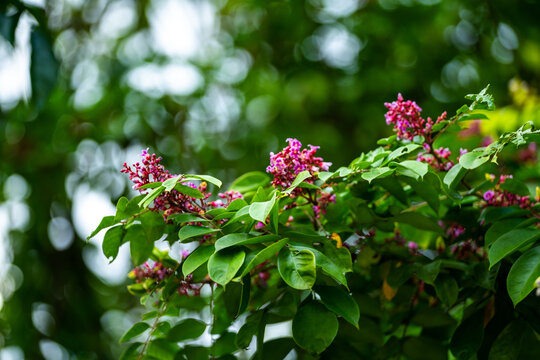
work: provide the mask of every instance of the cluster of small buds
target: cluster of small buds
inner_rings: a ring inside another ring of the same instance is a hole
[[[455,256],[456,260],[463,260],[474,256],[478,256],[481,258],[485,258],[487,254],[483,248],[478,246],[476,242],[471,239],[469,239],[458,243],[451,246],[451,253]]]
[[[243,199],[243,195],[239,192],[234,190],[230,190],[223,193],[218,193],[218,196],[220,199],[213,201],[209,202],[209,206],[216,208],[221,208],[226,207],[234,200],[239,199]]]
[[[537,148],[537,144],[533,142],[529,144],[526,148],[519,151],[518,156],[519,161],[525,163],[530,163],[534,164],[537,162],[538,158]]]
[[[407,247],[411,255],[418,255],[418,251],[419,247],[417,243],[413,241],[408,241],[407,243]]]
[[[510,175],[501,175],[498,179],[494,188],[483,193],[483,199],[487,206],[502,207],[506,207],[515,205],[519,205],[521,209],[522,208],[529,208],[537,203],[531,201],[530,196],[520,196],[516,194],[501,189],[501,185],[508,179],[513,177]],[[495,181],[496,179],[495,175],[487,175],[487,178],[491,180],[491,181]]]
[[[452,223],[447,229],[446,232],[446,236],[453,240],[455,239],[464,233],[465,233],[465,228],[462,226],[456,223]]]
[[[140,266],[135,268],[131,273],[131,274],[135,279],[137,283],[143,282],[147,279],[151,279],[160,282],[167,278],[173,274],[173,269],[168,268],[164,267],[161,262],[155,262],[152,267],[146,262]]]
[[[177,292],[179,296],[199,296],[202,288],[203,284],[199,284],[193,283],[193,279],[192,274],[190,274],[185,277],[181,279],[179,285],[177,289]]]
[[[141,162],[137,162],[131,166],[128,166],[124,161],[123,168],[120,172],[128,174],[130,179],[134,184],[132,189],[138,189],[142,186],[150,183],[164,181],[172,177],[172,175],[160,163],[162,159],[161,157],[157,157],[156,154],[149,154],[147,149],[142,151],[141,157],[142,157]]]
[[[160,163],[162,159],[154,154],[149,154],[147,150],[143,150],[141,155],[142,160],[129,167],[126,162],[120,171],[129,175],[130,180],[134,183],[134,189],[139,190],[140,193],[146,193],[148,189],[141,189],[142,186],[155,182],[161,182],[176,176],[171,174]],[[166,217],[174,213],[198,212],[206,204],[200,199],[196,199],[174,190],[168,192],[164,192],[155,199],[152,209],[154,211],[163,211]],[[205,196],[202,200],[206,200],[211,194],[206,192],[207,185],[205,181],[198,186],[191,183],[182,184],[197,189]],[[199,206],[194,205],[196,201],[199,201]]]
[[[259,287],[259,288],[263,288],[267,287],[269,278],[271,276],[268,268],[264,268],[269,264],[268,260],[260,264],[254,269],[255,273],[255,275],[253,279],[255,285]]]
[[[324,192],[320,192],[320,196],[317,199],[317,204],[312,206],[316,218],[320,218],[321,214],[323,215],[326,213],[326,209],[330,203],[335,203],[336,199],[336,198],[335,194],[328,193]]]
[[[446,119],[447,113],[445,112],[439,116],[435,122],[429,117],[426,119],[422,118],[421,113],[422,109],[413,101],[409,100],[405,101],[402,95],[398,93],[397,101],[384,104],[388,111],[385,115],[386,123],[389,125],[394,125],[394,130],[397,134],[398,139],[413,140],[415,136],[422,136],[427,137],[431,132],[434,125]]]
[[[290,144],[277,154],[270,153],[270,164],[267,168],[266,171],[274,176],[272,183],[275,187],[285,189],[289,187],[299,173],[306,170],[310,172],[312,175],[320,171],[327,171],[332,163],[324,162],[322,158],[314,156],[319,147],[310,145],[305,149],[301,149],[302,145],[298,140],[290,138],[286,141]],[[292,195],[297,195],[302,189],[295,189]],[[313,183],[313,178],[309,178],[303,181]]]

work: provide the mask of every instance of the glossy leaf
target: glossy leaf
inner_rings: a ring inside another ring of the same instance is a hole
[[[240,277],[243,277],[249,274],[250,271],[263,262],[277,255],[289,239],[285,238],[277,242],[270,245],[259,252],[254,256],[245,268],[244,268]]]
[[[200,246],[191,253],[182,263],[182,272],[185,277],[193,272],[206,262],[215,251],[214,245],[210,245],[208,246]]]
[[[485,156],[487,155],[482,151],[472,151],[465,154],[460,157],[459,164],[461,164],[463,168],[468,169],[473,169],[477,168],[485,163],[489,160],[489,156]]]
[[[308,170],[304,170],[297,175],[295,179],[291,184],[284,192],[284,193],[289,194],[304,181],[312,176],[310,172]]]
[[[275,204],[277,197],[275,193],[271,199],[267,201],[261,202],[255,202],[250,205],[249,210],[249,215],[255,220],[265,223],[267,218]]]
[[[278,258],[278,270],[283,280],[290,286],[296,289],[303,290],[310,289],[315,284],[316,274],[315,255],[311,251],[306,249],[298,250],[291,248],[283,247],[279,253]]]
[[[218,251],[225,248],[237,245],[243,241],[247,240],[249,237],[249,235],[244,233],[232,233],[234,234],[229,234],[222,237],[217,240],[215,244],[216,251]]]
[[[191,175],[185,175],[183,179],[181,180],[182,182],[192,180],[194,179],[199,180],[205,181],[213,184],[219,188],[223,185],[222,184],[221,180],[209,175],[195,175],[189,174]]]
[[[153,241],[148,238],[144,230],[143,226],[139,224],[135,224],[128,228],[125,235],[124,240],[130,243],[130,248],[131,258],[133,262],[136,266],[141,264],[149,258],[152,252],[153,246]]]
[[[270,179],[267,174],[259,171],[252,171],[254,172],[249,172],[241,176],[234,181],[229,188],[231,190],[235,190],[243,193],[251,191],[255,191],[259,186],[263,187],[270,183]]]
[[[115,221],[115,216],[106,216],[104,217],[103,217],[100,223],[96,229],[87,237],[87,241],[88,240],[92,238],[96,235],[102,230],[111,226],[117,223],[116,219]]]
[[[488,251],[488,256],[490,264],[490,268],[507,256],[518,250],[521,247],[540,239],[540,230],[536,229],[516,229],[506,233],[499,237],[492,245]]]
[[[181,228],[178,234],[179,239],[181,242],[185,242],[187,240],[192,239],[192,238],[215,233],[219,231],[219,229],[213,229],[205,227],[193,225],[186,225]]]
[[[124,234],[123,226],[116,226],[109,229],[106,233],[104,237],[102,245],[102,249],[104,254],[110,261],[110,262],[114,261],[119,252],[119,248],[122,243],[123,234]]]
[[[515,306],[525,298],[535,287],[535,282],[540,276],[540,246],[537,246],[530,249],[520,256],[512,266],[507,278],[507,289],[514,306]]]
[[[221,285],[225,285],[232,280],[243,264],[245,257],[245,252],[234,248],[227,248],[229,249],[224,249],[213,254],[208,261],[208,274],[212,280]]]
[[[203,334],[206,329],[206,325],[203,321],[195,319],[189,318],[181,321],[175,325],[168,331],[167,335],[167,339],[175,342],[179,342],[191,339],[195,339],[199,337]]]
[[[369,182],[373,181],[375,179],[384,177],[390,175],[394,172],[394,169],[390,169],[389,167],[380,167],[382,168],[378,168],[370,169],[369,171],[362,173],[361,177],[365,180]]]
[[[338,287],[332,286],[318,286],[315,290],[320,296],[322,302],[327,308],[343,318],[357,328],[358,328],[358,323],[360,316],[360,312],[357,304],[351,295],[346,291]]]
[[[121,343],[128,341],[140,335],[150,328],[150,325],[144,322],[140,322],[136,323],[121,337],[120,342]]]

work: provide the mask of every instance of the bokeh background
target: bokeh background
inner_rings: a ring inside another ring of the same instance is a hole
[[[436,116],[448,108],[450,114],[464,103],[463,96],[490,84],[500,110],[483,131],[493,134],[527,120],[539,121],[539,103],[536,91],[540,86],[540,7],[536,0],[451,0],[228,0],[0,0],[0,359],[117,359],[124,348],[117,342],[123,331],[140,318],[137,302],[125,289],[130,263],[127,248],[122,248],[119,258],[110,265],[101,253],[99,236],[88,243],[84,240],[103,215],[113,214],[116,199],[131,192],[127,179],[118,172],[124,161],[134,161],[143,147],[160,154],[173,173],[207,173],[223,179],[226,185],[242,172],[266,169],[269,152],[281,149],[287,137],[296,137],[305,144],[321,145],[320,154],[337,167],[346,164],[391,131],[384,123],[384,102],[394,100],[399,91],[422,106],[426,115]]]

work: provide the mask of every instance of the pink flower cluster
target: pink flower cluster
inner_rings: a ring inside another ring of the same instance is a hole
[[[234,190],[230,190],[223,193],[218,193],[218,196],[220,199],[213,201],[209,202],[209,206],[216,208],[221,208],[226,207],[234,200],[239,199],[243,199],[243,195],[239,192]]]
[[[323,215],[326,214],[326,209],[330,203],[335,203],[336,199],[336,198],[335,194],[324,192],[321,191],[316,204],[312,206],[316,218],[320,218],[321,214]]]
[[[535,204],[531,202],[530,196],[520,196],[504,190],[500,187],[507,179],[512,178],[512,175],[501,175],[498,180],[494,188],[483,193],[483,198],[487,206],[504,207],[515,205],[519,205],[521,209],[522,208],[529,208]],[[491,180],[495,181],[496,178],[495,175],[490,175]]]
[[[270,163],[266,171],[274,176],[273,185],[282,189],[288,188],[300,172],[307,170],[312,174],[321,171],[327,171],[332,163],[324,162],[322,158],[314,156],[319,147],[317,146],[308,145],[309,149],[301,149],[302,145],[299,140],[290,138],[286,141],[290,144],[277,154],[270,153]],[[312,177],[304,180],[309,183],[313,182]]]
[[[449,148],[445,148],[441,147],[437,149],[432,149],[426,142],[423,147],[426,152],[417,154],[417,161],[425,162],[435,169],[442,171],[447,171],[451,169],[454,165],[454,161],[450,160],[450,157],[452,154]],[[457,159],[457,163],[459,159],[463,154],[467,153],[467,149],[460,149],[460,155]]]
[[[446,119],[447,114],[445,111],[435,122],[429,117],[426,119],[422,118],[421,113],[422,109],[413,101],[409,100],[405,101],[402,95],[398,94],[397,101],[384,104],[388,111],[385,115],[387,125],[394,125],[394,130],[397,134],[398,139],[412,140],[416,136],[423,136],[427,137],[431,132],[434,125]]]
[[[483,247],[478,246],[476,242],[471,239],[466,240],[456,244],[452,245],[451,249],[451,253],[455,256],[456,260],[463,260],[474,256],[478,256],[481,258],[485,258],[487,254],[486,253]]]
[[[151,266],[146,262],[144,264],[136,268],[132,271],[132,275],[135,279],[137,283],[143,282],[144,280],[149,279],[156,280],[154,281],[160,282],[166,278],[167,278],[173,274],[173,269],[168,268],[164,267],[162,263],[158,262]]]
[[[180,282],[177,291],[178,295],[183,296],[199,296],[201,291],[201,289],[204,284],[205,283],[198,284],[194,283],[193,280],[192,274],[190,274],[184,278],[180,279]]]
[[[142,151],[141,157],[142,157],[141,162],[137,162],[132,165],[133,169],[124,162],[123,167],[120,172],[128,174],[130,179],[134,184],[132,189],[138,189],[142,186],[151,183],[165,181],[173,176],[160,163],[162,159],[154,154],[149,154],[147,149]]]
[[[462,226],[456,223],[454,223],[449,226],[446,231],[446,236],[452,239],[452,240],[455,239],[461,235],[465,232],[465,228]]]

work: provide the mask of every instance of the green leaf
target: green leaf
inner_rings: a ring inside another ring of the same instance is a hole
[[[149,327],[150,329],[150,325],[144,322],[137,322],[121,337],[120,342],[121,343],[128,341],[140,335],[145,332]]]
[[[130,243],[130,251],[132,260],[135,266],[139,265],[148,259],[152,253],[154,241],[150,240],[144,230],[143,226],[139,224],[136,224],[129,227],[126,232],[124,239],[125,241]]]
[[[245,268],[244,268],[240,277],[243,277],[249,274],[250,271],[263,262],[271,258],[277,254],[281,249],[287,243],[288,239],[284,238],[277,242],[270,245],[259,252],[254,256]]]
[[[248,239],[249,235],[244,233],[232,233],[234,234],[229,234],[222,237],[217,240],[215,244],[216,251],[233,246],[238,245],[238,242],[239,243]]]
[[[406,212],[399,214],[394,217],[394,221],[399,223],[403,223],[408,224],[416,228],[423,230],[432,231],[438,233],[442,233],[442,228],[433,220],[419,213],[413,212]]]
[[[467,170],[460,164],[456,164],[448,171],[443,180],[443,183],[447,185],[449,189],[455,189],[467,172]]]
[[[243,264],[245,257],[245,252],[235,248],[227,248],[213,254],[208,261],[208,272],[211,279],[221,285],[225,285],[232,280]]]
[[[429,173],[424,177],[423,181],[418,181],[413,178],[405,176],[400,177],[403,181],[410,185],[417,195],[426,201],[431,208],[432,208],[437,214],[440,206],[439,194],[440,192],[440,180],[436,174]]]
[[[102,249],[104,254],[110,261],[110,262],[114,261],[119,252],[119,248],[122,243],[123,234],[124,234],[123,226],[116,226],[109,229],[106,233],[104,237],[102,245]]]
[[[308,170],[304,170],[297,175],[295,179],[292,183],[291,186],[284,191],[285,194],[289,194],[298,186],[307,179],[311,177],[312,176],[310,172]]]
[[[186,276],[192,273],[207,261],[210,257],[215,251],[214,245],[207,246],[200,246],[191,253],[182,263],[182,272],[184,276]]]
[[[206,329],[206,325],[203,321],[191,318],[182,320],[169,330],[167,334],[167,339],[175,342],[179,342],[191,339],[195,339],[199,337],[203,334]]]
[[[179,239],[181,242],[185,242],[185,240],[192,239],[192,238],[201,236],[218,232],[220,230],[218,229],[212,229],[205,227],[193,225],[184,225],[180,230],[178,234]]]
[[[229,188],[229,190],[235,190],[239,192],[244,193],[257,190],[259,186],[263,187],[270,183],[270,179],[265,173],[258,171],[249,172],[240,176],[233,182]]]
[[[250,344],[253,338],[257,333],[259,326],[261,320],[263,315],[263,311],[259,310],[260,311],[256,311],[248,316],[243,326],[239,330],[237,334],[235,339],[235,343],[237,347],[243,349],[247,348]]]
[[[459,291],[459,287],[456,281],[453,277],[446,275],[439,275],[435,281],[435,287],[436,293],[439,298],[443,304],[449,307],[453,305],[457,300]]]
[[[515,228],[524,221],[522,218],[513,218],[511,219],[501,220],[494,223],[486,232],[484,238],[484,243],[486,247],[490,245],[496,241],[499,237]]]
[[[383,138],[378,140],[377,143],[379,145],[389,145],[395,142],[397,138],[397,135],[393,135],[387,138]]]
[[[14,48],[15,44],[15,32],[20,17],[23,11],[18,11],[13,14],[9,15],[0,12],[0,36],[4,37]]]
[[[92,238],[96,235],[102,230],[111,226],[117,223],[116,219],[115,221],[115,216],[106,216],[104,217],[103,217],[100,223],[96,229],[87,237],[87,241],[88,240]]]
[[[139,207],[146,208],[166,189],[162,186],[159,187],[154,189],[149,193],[138,203]]]
[[[395,176],[389,177],[391,176],[380,179],[377,180],[377,184],[381,186],[402,203],[405,205],[408,205],[408,197],[406,193],[403,189],[403,186],[399,182]]]
[[[329,179],[334,175],[335,175],[335,172],[326,172],[322,171],[324,172],[319,172],[317,175],[320,180],[324,183],[325,182]]]
[[[181,176],[177,176],[168,179],[163,182],[162,185],[166,191],[170,192],[175,186],[182,178]]]
[[[207,175],[195,175],[189,174],[191,175],[185,175],[181,182],[192,180],[194,179],[198,180],[202,180],[213,184],[219,188],[222,186],[222,182],[218,179],[214,177]]]
[[[164,183],[162,182],[150,182],[152,183],[148,183],[141,186],[137,187],[137,190],[144,189],[153,189],[159,187]]]
[[[204,197],[203,193],[199,190],[182,184],[176,184],[173,189],[192,198],[199,199],[205,198]]]
[[[464,97],[469,100],[473,100],[473,103],[468,108],[472,111],[479,109],[495,110],[495,107],[493,97],[491,94],[487,93],[490,85],[488,84],[480,93],[476,94],[469,94]]]
[[[255,220],[265,223],[267,218],[275,204],[277,197],[275,193],[270,200],[263,202],[255,202],[250,205],[249,210],[249,215]]]
[[[365,180],[369,182],[373,181],[375,179],[384,177],[390,175],[394,172],[394,169],[390,169],[389,167],[381,167],[379,168],[375,168],[368,171],[362,174],[361,177]]]
[[[418,144],[409,144],[404,146],[399,147],[390,153],[387,158],[385,162],[389,162],[400,157],[408,154],[416,150],[422,146]]]
[[[488,251],[488,256],[490,264],[490,268],[492,267],[502,259],[516,251],[521,247],[540,239],[540,230],[534,229],[516,229],[502,235],[494,242]]]
[[[502,190],[506,190],[506,191],[522,196],[530,196],[530,192],[527,186],[522,182],[516,179],[512,178],[507,178],[500,186]]]
[[[507,289],[514,306],[515,306],[525,298],[535,287],[535,282],[540,276],[540,246],[535,247],[530,249],[518,258],[511,268],[507,278]]]
[[[122,354],[119,359],[120,360],[136,360],[138,357],[140,352],[139,349],[142,345],[142,343],[138,342],[137,342],[130,344],[130,345]]]
[[[477,168],[485,163],[489,160],[489,156],[482,150],[474,150],[465,154],[460,157],[459,164],[461,164],[463,168],[468,169],[473,169]]]
[[[164,339],[158,338],[152,340],[149,344],[146,354],[149,358],[153,359],[166,360],[174,360],[176,353],[180,350],[179,346],[175,343],[173,343]]]
[[[59,66],[58,62],[53,54],[52,45],[45,33],[39,27],[33,26],[30,37],[31,48],[30,65],[30,73],[32,92],[32,96],[37,108],[40,109],[44,106],[48,99],[50,94],[56,85]]]
[[[435,340],[425,336],[420,336],[416,337],[407,337],[403,343],[403,353],[407,356],[402,358],[413,360],[448,360],[447,352],[448,353],[447,345],[443,345],[440,340]]]
[[[504,328],[500,334],[498,335],[490,349],[488,360],[516,360],[520,359],[520,352],[525,333],[528,328],[527,324],[520,319],[516,319]]]
[[[188,222],[206,222],[209,220],[200,217],[194,214],[188,213],[181,213],[179,214],[174,214],[169,216],[168,219],[173,220],[176,224],[180,224]]]
[[[419,278],[428,284],[433,285],[438,275],[440,270],[441,262],[440,260],[436,260],[428,264],[423,265],[419,265],[419,269],[417,270],[417,274]]]
[[[242,278],[241,282],[242,286],[241,291],[240,300],[238,304],[238,310],[235,317],[236,318],[245,312],[249,304],[251,293],[251,276],[247,275],[243,277]]]
[[[316,273],[315,256],[312,251],[306,249],[298,250],[292,248],[290,249],[285,247],[280,250],[278,257],[278,270],[283,280],[290,286],[296,289],[302,290],[311,289],[315,282],[316,278]]]
[[[453,355],[459,360],[468,360],[475,355],[480,348],[481,347],[484,335],[484,318],[485,316],[483,308],[481,311],[478,311],[463,321],[454,332],[451,339],[450,348]]]
[[[339,287],[331,286],[318,286],[315,290],[320,296],[322,302],[327,308],[343,318],[357,328],[358,328],[358,322],[360,317],[360,313],[358,305],[349,293]]]
[[[337,334],[339,324],[336,316],[317,301],[310,301],[300,307],[293,319],[292,328],[293,338],[298,345],[310,353],[314,353],[318,354],[325,350],[332,342]]]
[[[395,162],[393,162],[389,165],[393,165],[398,166],[398,173],[401,173],[399,168],[403,168],[411,171],[416,175],[421,178],[422,178],[427,174],[429,169],[429,165],[427,163],[416,161],[411,160],[407,160],[399,163]],[[403,175],[407,175],[404,172]]]

